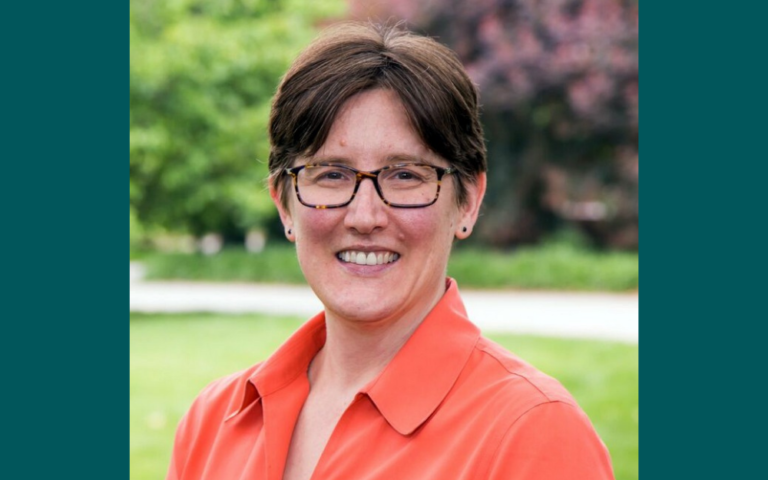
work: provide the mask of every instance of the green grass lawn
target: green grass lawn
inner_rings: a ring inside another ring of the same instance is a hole
[[[626,291],[638,289],[638,253],[614,252],[598,252],[568,242],[554,241],[539,246],[519,249],[513,252],[503,252],[473,248],[454,248],[448,267],[448,274],[457,279],[462,288],[508,288],[598,291]],[[252,254],[237,248],[226,249],[216,255],[145,253],[140,259],[147,267],[147,274],[149,279],[172,279],[216,281],[239,281],[297,283],[305,282],[297,261],[295,251],[291,245],[275,244],[258,254]]]
[[[214,378],[245,368],[266,357],[299,326],[303,319],[270,317],[259,315],[186,314],[171,315],[130,314],[130,479],[145,480],[164,478],[169,460],[176,424],[199,391]],[[572,393],[590,417],[611,452],[617,480],[636,480],[638,476],[638,347],[608,342],[565,340],[512,335],[490,335],[490,337],[547,373],[559,379]]]

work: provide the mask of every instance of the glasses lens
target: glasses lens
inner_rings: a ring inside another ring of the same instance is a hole
[[[434,201],[437,195],[439,182],[437,172],[433,167],[425,165],[397,165],[381,170],[378,179],[383,195],[387,201],[393,204],[415,206],[428,204]]]
[[[303,169],[299,171],[297,177],[297,184],[302,201],[313,206],[322,206],[346,203],[351,197],[354,191],[356,180],[355,172],[341,166],[324,166],[308,165]]]

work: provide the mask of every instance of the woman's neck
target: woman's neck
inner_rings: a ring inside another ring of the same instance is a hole
[[[423,311],[410,311],[407,316],[394,320],[375,322],[352,322],[337,318],[332,313],[326,312],[326,343],[312,362],[309,373],[311,385],[321,384],[334,386],[333,388],[358,391],[371,381],[385,368],[411,336],[440,298],[441,294],[434,301],[425,305]]]

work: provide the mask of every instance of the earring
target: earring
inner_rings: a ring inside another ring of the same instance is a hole
[[[462,226],[462,232],[466,233],[468,229],[467,228],[465,225],[463,228]]]
[[[289,228],[287,231],[287,234],[290,235],[292,234],[292,229]]]

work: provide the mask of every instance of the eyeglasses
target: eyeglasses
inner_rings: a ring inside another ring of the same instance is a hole
[[[387,206],[400,208],[420,208],[429,206],[435,203],[439,197],[441,182],[444,175],[457,172],[455,168],[445,168],[424,164],[395,164],[373,171],[362,171],[346,166],[327,163],[316,163],[285,169],[286,173],[292,176],[295,189],[298,199],[304,206],[321,209],[344,207],[352,202],[363,179],[367,178],[371,179],[379,196]]]

